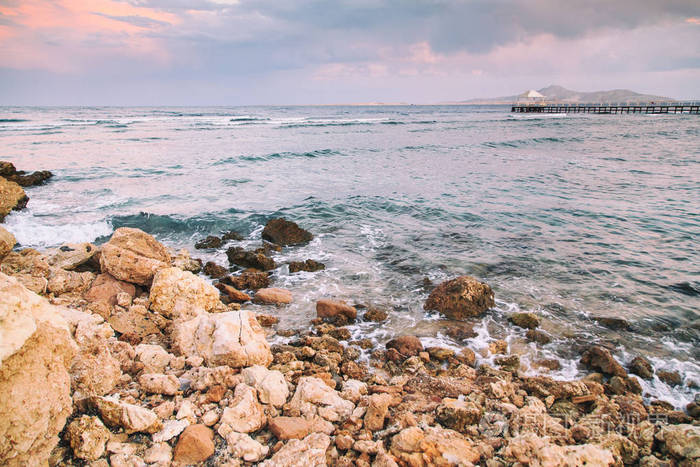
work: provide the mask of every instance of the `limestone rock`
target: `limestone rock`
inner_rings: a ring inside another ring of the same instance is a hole
[[[203,313],[188,321],[174,323],[171,336],[173,349],[180,354],[188,356],[195,355],[201,356],[210,365],[227,365],[233,367],[245,367],[257,364],[267,366],[272,362],[272,355],[263,329],[257,322],[253,313],[247,310],[238,310],[229,312],[213,314]]]
[[[72,270],[88,262],[98,251],[97,247],[89,243],[80,243],[78,244],[65,244],[54,250],[47,251],[47,260],[50,265],[59,268],[67,270]]]
[[[259,304],[280,305],[292,303],[293,299],[292,294],[289,290],[278,288],[263,288],[256,291],[254,298],[254,302]]]
[[[134,349],[138,361],[144,364],[144,372],[149,373],[163,373],[167,366],[174,357],[174,356],[158,345],[148,344],[139,344]]]
[[[276,268],[276,264],[274,260],[266,255],[262,252],[254,251],[248,251],[240,247],[231,247],[226,251],[227,257],[230,263],[247,268],[254,268],[263,271],[271,270]]]
[[[113,329],[121,334],[125,334],[138,341],[149,335],[155,334],[159,332],[158,319],[163,320],[161,316],[148,311],[143,305],[134,305],[127,310],[117,312],[111,315],[108,320]]]
[[[283,246],[302,244],[307,243],[313,239],[313,235],[309,232],[301,228],[295,223],[283,218],[269,220],[262,232],[262,238],[267,241]]]
[[[113,390],[118,384],[122,375],[121,366],[119,361],[113,357],[109,349],[103,345],[93,345],[91,346],[81,347],[80,351],[74,360],[70,371],[72,382],[72,387],[74,391],[79,391],[83,396],[94,395],[100,396],[107,394]]]
[[[20,185],[8,180],[3,177],[0,177],[0,222],[3,222],[5,217],[13,210],[20,210],[27,206],[29,199]]]
[[[388,317],[388,312],[382,309],[377,308],[373,307],[370,307],[363,316],[363,321],[380,322],[385,321]]]
[[[358,403],[362,396],[367,394],[368,390],[367,384],[361,381],[353,379],[349,379],[344,382],[342,388],[341,397],[350,401],[356,404]]]
[[[48,291],[56,295],[75,292],[79,293],[83,293],[88,290],[95,278],[94,274],[90,272],[83,272],[81,273],[52,267],[48,279]]]
[[[387,394],[372,394],[369,399],[369,403],[365,414],[364,421],[365,428],[371,431],[377,431],[383,429],[385,419],[388,414],[388,409],[393,399],[391,395]]]
[[[210,312],[222,307],[217,289],[192,273],[176,268],[165,268],[158,271],[154,276],[149,298],[151,310],[169,318],[175,319],[181,317],[182,310],[201,309]]]
[[[309,435],[302,440],[291,440],[284,445],[278,452],[273,455],[271,459],[261,463],[259,467],[286,467],[309,466],[322,466],[327,465],[326,458],[326,450],[330,447],[331,440],[328,435],[321,433],[314,433]]]
[[[120,280],[146,286],[150,285],[156,272],[162,269],[170,267],[171,257],[167,249],[148,234],[138,229],[123,227],[115,231],[109,242],[102,246],[100,261],[102,272],[106,272]]]
[[[169,444],[162,442],[153,444],[150,448],[145,451],[143,458],[144,461],[149,464],[166,465],[170,465],[172,458],[172,449]]]
[[[101,457],[105,451],[105,446],[110,437],[110,433],[99,418],[83,415],[70,423],[67,430],[71,448],[76,457],[89,461],[94,461]]]
[[[155,413],[151,410],[132,404],[122,402],[110,397],[94,397],[90,399],[90,405],[99,412],[101,418],[107,425],[117,427],[122,427],[128,434],[138,432],[154,433],[162,429],[162,424]]]
[[[520,312],[518,313],[514,313],[507,319],[511,322],[517,326],[528,329],[534,330],[540,325],[540,321],[538,317],[532,313]]]
[[[176,394],[180,387],[180,383],[177,377],[173,375],[155,374],[141,374],[139,377],[139,384],[145,392],[153,394],[160,394],[172,396]]]
[[[266,457],[269,451],[269,447],[263,445],[246,434],[237,432],[233,430],[227,425],[221,425],[217,431],[226,441],[229,451],[234,457],[242,459],[247,462],[258,462]]]
[[[335,429],[333,424],[319,417],[309,419],[301,417],[276,417],[271,419],[268,424],[268,428],[279,440],[302,439],[311,433],[320,432],[330,435]]]
[[[302,377],[299,380],[295,393],[289,404],[289,409],[306,417],[311,417],[315,415],[321,416],[327,420],[334,422],[343,420],[350,416],[354,408],[354,404],[351,402],[342,398],[337,392],[329,387],[322,379],[315,377]]]
[[[286,402],[289,392],[286,381],[280,371],[274,370],[269,370],[260,364],[243,369],[241,373],[246,384],[257,389],[260,402],[278,407],[283,406]]]
[[[528,465],[537,465],[543,467],[556,467],[565,465],[576,466],[584,465],[597,466],[610,466],[614,464],[614,457],[610,451],[591,444],[567,446],[558,446],[550,443],[547,439],[538,437],[534,433],[529,433],[510,440],[509,444],[505,449],[506,460],[519,462]]]
[[[14,278],[28,289],[36,293],[45,293],[47,288],[48,283],[47,279],[50,271],[50,267],[44,256],[39,252],[33,249],[28,248],[18,251],[13,251],[7,254],[0,265],[0,271],[5,274],[13,276]]]
[[[307,261],[289,262],[289,272],[294,273],[302,271],[309,272],[314,272],[325,269],[325,265],[323,263],[310,259],[305,260]]]
[[[460,277],[441,283],[430,294],[424,306],[424,310],[434,310],[439,312],[451,319],[463,319],[482,315],[487,310],[495,306],[494,294],[491,288],[487,285],[470,276],[460,276]]]
[[[252,269],[243,271],[240,275],[227,277],[221,280],[223,282],[234,287],[239,290],[257,290],[257,289],[269,287],[271,282],[268,273]]]
[[[436,410],[436,419],[445,427],[465,434],[470,426],[478,424],[482,416],[482,410],[477,404],[459,399],[445,398]]]
[[[89,290],[85,293],[84,298],[89,302],[105,302],[114,305],[117,303],[117,295],[124,292],[129,294],[133,298],[136,293],[134,285],[124,281],[121,281],[106,273],[98,275],[93,282]]]
[[[0,261],[13,249],[16,244],[16,240],[13,234],[8,231],[2,227],[0,227]]]
[[[424,430],[418,427],[411,427],[403,430],[393,437],[391,443],[391,453],[399,459],[409,465],[424,466],[438,466],[467,465],[476,464],[480,458],[480,454],[471,442],[455,431],[439,428],[429,427]]]
[[[214,286],[223,293],[230,301],[234,302],[238,302],[242,303],[251,300],[251,297],[247,294],[229,285],[225,284],[221,282],[219,282]]]
[[[644,379],[651,379],[653,376],[653,369],[651,363],[645,358],[641,356],[636,356],[630,363],[630,372],[639,376]]]
[[[234,394],[234,398],[229,407],[225,408],[220,421],[221,425],[227,425],[233,430],[242,433],[249,433],[258,430],[264,426],[266,422],[266,417],[263,408],[257,400],[257,393],[255,389],[245,384],[239,384],[236,388]]]
[[[69,369],[76,350],[68,325],[55,308],[44,299],[29,291],[15,279],[0,273],[0,395],[0,465],[22,465],[45,463],[58,440],[57,435],[63,428],[72,410]],[[52,389],[49,391],[37,391],[37,385]]]
[[[386,347],[388,349],[396,349],[402,356],[407,357],[415,356],[423,351],[423,346],[420,340],[414,336],[401,336],[387,342]]]
[[[215,450],[215,446],[213,440],[213,431],[204,425],[199,424],[188,426],[181,434],[173,451],[173,461],[177,463],[188,464],[194,464],[203,462],[213,454]]]
[[[211,261],[209,261],[204,264],[203,270],[204,274],[214,279],[218,279],[223,277],[228,274],[228,269],[215,263]]]
[[[162,442],[168,441],[173,438],[177,436],[185,430],[190,424],[189,420],[183,419],[185,420],[168,420],[164,422],[161,430],[156,433],[152,434],[152,440],[157,443]]]
[[[665,451],[680,461],[687,460],[691,462],[697,462],[700,457],[700,426],[682,424],[680,425],[667,425],[662,428],[656,436],[657,439],[664,444]]]
[[[357,315],[357,310],[343,302],[325,299],[322,299],[317,302],[316,306],[317,316],[323,318],[334,318],[341,315],[352,321],[356,319]]]
[[[627,378],[627,373],[624,369],[611,355],[610,351],[600,346],[595,345],[592,346],[582,355],[581,362],[594,370],[598,370],[605,374],[613,376],[618,376],[623,378]]]

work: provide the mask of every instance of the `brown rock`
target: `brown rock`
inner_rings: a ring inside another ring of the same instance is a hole
[[[356,319],[357,315],[357,310],[354,308],[341,301],[335,301],[327,299],[322,299],[317,301],[316,308],[317,316],[321,318],[335,318],[339,316],[343,316],[352,321]]]
[[[276,265],[275,261],[261,252],[256,252],[248,251],[240,247],[231,247],[226,252],[228,258],[230,263],[247,268],[253,268],[265,271],[275,269]]]
[[[15,167],[12,163],[4,161],[0,161],[0,175],[8,180],[18,184],[23,187],[34,186],[43,184],[46,180],[50,179],[53,175],[50,171],[37,171],[29,174],[24,171],[17,171]]]
[[[256,317],[257,320],[262,327],[271,327],[279,323],[279,318],[275,316],[264,314],[257,314]]]
[[[507,341],[503,340],[496,340],[489,343],[489,349],[490,353],[495,354],[506,354],[508,350],[508,345]]]
[[[0,226],[0,261],[13,249],[16,244],[16,240],[14,236],[10,232]]]
[[[519,313],[515,313],[510,316],[508,320],[517,326],[528,329],[534,330],[540,325],[540,321],[538,317],[532,313],[528,313],[523,312]]]
[[[188,272],[172,267],[161,269],[155,274],[149,296],[150,309],[155,312],[165,317],[174,319],[184,317],[189,317],[197,313],[192,310],[201,309],[210,312],[222,310],[223,306],[220,300],[220,294],[218,290],[200,277]]]
[[[365,321],[380,322],[385,321],[388,317],[388,312],[384,310],[372,307],[370,307],[365,313],[363,317],[364,322]]]
[[[276,417],[269,420],[268,429],[275,435],[275,437],[281,440],[298,439],[302,439],[311,433],[312,424],[310,420],[300,417]]]
[[[3,177],[0,177],[0,222],[3,222],[5,217],[13,210],[20,210],[27,206],[29,199],[20,185],[14,182],[8,180]]]
[[[249,269],[237,276],[229,276],[221,279],[221,282],[232,286],[240,290],[257,290],[257,289],[269,287],[271,282],[268,273],[253,269]]]
[[[292,294],[289,290],[278,288],[262,288],[255,293],[254,302],[260,304],[279,305],[292,303],[293,299]]]
[[[407,357],[415,356],[423,351],[423,345],[417,337],[413,336],[401,336],[386,342],[386,349],[396,349],[402,356]]]
[[[455,325],[451,325],[445,328],[445,333],[450,337],[456,340],[461,341],[475,337],[479,334],[473,329],[474,325],[470,323],[463,322]]]
[[[302,271],[309,272],[314,272],[326,269],[324,264],[311,259],[307,259],[306,261],[292,262],[289,263],[289,269],[290,273],[294,273]]]
[[[624,369],[611,355],[610,351],[600,346],[592,346],[587,350],[585,351],[580,362],[595,370],[600,370],[603,374],[618,376],[625,378],[627,377],[627,373]]]
[[[388,410],[393,398],[388,394],[372,394],[369,399],[369,404],[364,419],[365,428],[371,431],[377,431],[383,429],[386,416],[388,415]]]
[[[210,249],[219,248],[224,244],[221,238],[214,236],[207,236],[206,238],[195,243],[195,249]]]
[[[678,386],[682,383],[682,379],[679,373],[675,371],[657,371],[657,375],[661,381],[671,386]]]
[[[460,276],[459,278],[444,282],[435,288],[428,298],[424,306],[424,310],[435,310],[452,319],[464,319],[469,317],[480,316],[487,310],[495,306],[494,295],[490,287],[486,284],[480,282],[474,278],[469,276]]]
[[[74,455],[78,458],[90,461],[96,460],[104,454],[105,450],[105,446],[110,437],[110,433],[99,418],[83,415],[72,422],[68,427],[67,432]]]
[[[136,305],[125,311],[116,313],[111,315],[108,320],[113,329],[121,334],[126,334],[140,340],[149,335],[156,334],[160,331],[158,325],[158,318],[162,319],[157,315],[149,311],[144,306]]]
[[[92,259],[98,251],[97,247],[89,243],[81,243],[79,244],[65,244],[54,250],[47,251],[47,260],[50,265],[63,269],[72,270],[86,263]]]
[[[593,319],[598,323],[610,329],[617,330],[630,330],[630,325],[625,319],[613,317],[594,317]]]
[[[85,293],[84,298],[91,303],[100,301],[115,305],[117,302],[117,294],[124,292],[128,293],[133,298],[136,293],[134,285],[127,282],[118,280],[109,274],[104,273],[98,275],[91,285],[89,290]]]
[[[171,257],[167,249],[150,235],[138,229],[123,227],[115,231],[109,242],[102,246],[100,257],[102,272],[107,272],[118,279],[136,284],[150,286],[154,276],[159,270],[170,267]]]
[[[203,267],[203,272],[210,277],[216,279],[220,279],[228,274],[228,269],[215,263],[209,260]]]
[[[482,410],[477,404],[457,399],[445,398],[436,410],[436,419],[445,427],[463,433],[467,432],[469,427],[478,423],[482,416]]]
[[[472,367],[476,364],[476,355],[474,351],[466,347],[461,349],[459,353],[456,357],[460,362]]]
[[[536,342],[542,345],[545,345],[550,343],[552,339],[548,334],[539,330],[531,329],[526,332],[526,337],[528,340]]]
[[[231,286],[220,282],[215,284],[215,287],[228,297],[229,301],[244,303],[242,302],[250,301],[251,297],[247,294],[238,290]]]
[[[301,228],[295,223],[282,218],[269,220],[262,232],[262,238],[267,241],[283,246],[293,245],[307,243],[313,239],[313,235],[309,232]]]
[[[195,424],[187,427],[180,436],[173,452],[173,461],[185,464],[193,464],[203,462],[213,454],[215,450],[215,446],[213,440],[214,433],[211,429],[201,424]]]
[[[639,376],[645,379],[651,379],[653,376],[653,369],[651,363],[645,358],[641,356],[637,356],[631,361],[629,366],[630,372]]]

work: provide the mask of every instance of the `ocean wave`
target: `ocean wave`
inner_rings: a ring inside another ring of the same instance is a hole
[[[26,122],[30,121],[29,119],[13,118],[0,118],[0,123],[15,123]]]
[[[111,234],[112,228],[106,220],[87,222],[64,223],[58,224],[47,223],[40,217],[34,216],[30,209],[9,215],[5,221],[5,227],[14,234],[20,246],[41,249],[54,247],[64,243],[70,243],[93,242],[97,239]]]

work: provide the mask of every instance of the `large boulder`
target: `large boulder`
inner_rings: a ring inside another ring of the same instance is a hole
[[[175,352],[189,357],[194,355],[202,357],[208,365],[226,365],[236,368],[257,365],[268,366],[272,361],[272,355],[263,329],[257,321],[254,314],[246,309],[228,312],[212,314],[203,312],[191,320],[174,322],[171,336],[172,346]]]
[[[72,411],[70,392],[71,381],[69,371],[76,348],[67,323],[60,314],[57,307],[51,305],[44,299],[29,291],[16,280],[0,273],[0,395],[0,464],[13,466],[46,464],[48,457],[58,441],[58,435]],[[37,390],[39,385],[50,390]]]
[[[301,228],[295,223],[283,218],[269,220],[262,232],[262,238],[267,241],[283,246],[294,245],[306,243],[313,239],[313,235],[309,232]]]
[[[495,306],[494,294],[490,286],[470,276],[461,276],[442,283],[435,288],[429,296],[424,306],[424,310],[434,310],[439,312],[451,319],[463,319],[482,315],[487,310]]]
[[[115,231],[109,242],[102,246],[100,261],[102,272],[106,272],[120,280],[140,285],[149,286],[152,282],[154,275],[161,269],[170,267],[171,259],[169,251],[152,236],[138,229],[123,227]]]
[[[218,290],[214,287],[199,277],[175,267],[161,269],[155,274],[149,297],[151,310],[173,319],[181,317],[183,313],[187,314],[191,310],[195,308],[202,309],[208,312],[223,308]]]
[[[627,373],[619,362],[617,362],[611,354],[609,350],[597,345],[594,345],[587,349],[583,354],[581,360],[582,363],[593,370],[600,371],[605,374],[611,376],[618,376],[623,378],[627,378]]]
[[[0,228],[0,261],[2,261],[9,252],[13,249],[16,244],[16,240],[12,233],[1,227]]]
[[[50,267],[44,256],[39,252],[33,249],[28,248],[18,251],[13,251],[6,255],[0,264],[0,272],[12,276],[28,289],[36,293],[46,293],[50,271]]]
[[[104,302],[114,306],[117,302],[117,295],[120,293],[126,293],[133,298],[136,294],[136,290],[134,285],[125,281],[121,281],[106,273],[98,275],[92,283],[90,289],[85,293],[84,297],[89,303]]]
[[[668,453],[676,459],[680,461],[688,461],[688,465],[697,465],[696,462],[700,462],[700,427],[686,424],[679,425],[670,425],[664,426],[656,436],[656,439],[664,444],[664,451]]]
[[[21,186],[24,187],[40,185],[52,177],[54,175],[49,171],[38,171],[30,173],[16,170],[15,166],[10,162],[4,161],[0,161],[0,176]]]
[[[248,251],[241,247],[231,247],[226,252],[229,262],[245,268],[252,268],[264,271],[271,270],[276,268],[276,264],[274,260],[261,251]]]
[[[13,210],[20,210],[27,206],[29,199],[20,185],[14,182],[8,180],[3,177],[0,177],[0,222],[4,221],[4,218]]]

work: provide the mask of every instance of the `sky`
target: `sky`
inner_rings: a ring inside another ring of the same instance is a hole
[[[581,91],[623,88],[682,99],[700,99],[700,0],[191,0],[0,0],[0,105],[266,105],[376,102],[433,103],[514,94],[555,84]]]

